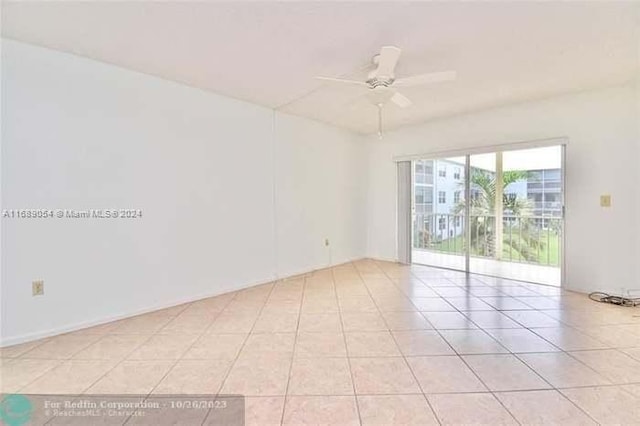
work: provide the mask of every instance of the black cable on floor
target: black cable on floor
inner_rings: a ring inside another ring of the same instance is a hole
[[[628,307],[634,307],[640,305],[640,298],[629,298],[620,296],[616,296],[610,295],[606,293],[600,292],[593,292],[589,294],[589,298],[597,302],[614,304],[616,305]]]

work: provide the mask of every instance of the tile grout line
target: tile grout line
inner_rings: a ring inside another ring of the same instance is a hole
[[[415,373],[408,362],[403,352],[398,344],[396,339],[393,333],[389,328],[376,301],[373,297],[368,286],[367,287],[366,282],[362,277],[358,269],[358,273],[360,276],[370,297],[375,305],[379,315],[383,318],[383,320],[387,326],[388,331],[391,336],[398,351],[401,355],[404,362],[408,370],[410,371],[413,378],[419,389],[421,390],[422,396],[434,417],[440,426],[442,425],[442,421],[439,417],[436,411],[427,397],[422,386],[416,376]],[[379,268],[391,282],[393,286],[397,287],[385,271]],[[429,323],[429,322],[426,318],[425,320]]]
[[[535,327],[529,327],[517,320],[506,314],[504,314],[520,325],[526,330],[532,333],[559,349],[557,352],[534,352],[520,353],[510,352],[536,374],[546,382],[567,401],[571,404],[588,418],[598,423],[591,415],[574,401],[566,396],[562,389],[579,388],[585,388],[609,386],[620,386],[614,383],[610,385],[586,386],[576,386],[568,388],[559,388],[547,381],[541,374],[518,355],[530,353],[563,353],[579,363],[579,364],[595,373],[597,375],[607,380],[609,380],[599,372],[581,360],[575,357],[568,351],[566,351],[535,331]],[[588,337],[592,338],[597,341],[603,342],[584,333],[583,333],[574,326],[557,319],[543,311],[536,308],[534,306],[528,305],[533,308],[533,312],[540,313],[556,321],[566,327],[537,327],[538,328],[568,328],[583,334]],[[583,351],[592,351],[592,349],[586,349]],[[526,300],[521,302],[526,304]],[[529,309],[524,312],[530,312]],[[599,349],[603,351],[608,349]],[[541,297],[547,297],[543,295]]]
[[[597,424],[598,422],[590,415],[575,402],[566,396],[561,390],[562,389],[557,387],[551,383],[547,381],[547,382],[552,388],[556,392],[560,394],[560,395],[577,409]],[[524,360],[519,357],[518,354],[515,354],[516,357],[529,368],[535,372],[541,377],[541,375],[532,367]],[[599,375],[595,370],[591,370],[593,371]]]
[[[492,306],[492,311],[485,311],[500,313],[521,326],[519,329],[526,330],[541,339],[547,342],[553,347],[557,346],[536,331],[536,329],[553,328],[565,328],[583,334],[588,337],[602,343],[608,346],[603,348],[567,350],[558,347],[559,351],[516,352],[506,348],[507,353],[502,355],[509,355],[514,357],[545,382],[549,384],[552,390],[556,391],[588,417],[592,418],[574,402],[566,396],[563,390],[571,389],[594,388],[603,388],[612,387],[621,389],[626,394],[636,396],[623,386],[637,383],[635,382],[628,382],[624,383],[612,382],[612,384],[575,386],[569,387],[556,387],[547,382],[545,378],[520,357],[523,355],[532,353],[553,354],[564,354],[570,357],[574,361],[603,378],[608,379],[597,370],[574,356],[574,353],[583,352],[602,352],[609,351],[621,354],[634,361],[640,361],[634,357],[624,352],[623,348],[613,346],[609,347],[612,344],[601,341],[598,337],[594,337],[576,326],[558,319],[547,313],[547,311],[552,311],[561,313],[566,312],[570,312],[574,309],[579,310],[571,305],[564,303],[556,309],[539,309],[532,305],[527,304],[523,299],[530,297],[555,299],[559,296],[562,299],[562,295],[552,295],[540,294],[540,296],[515,296],[505,293],[505,296],[497,296],[500,297],[508,297],[523,303],[532,309],[499,310]],[[159,329],[146,336],[147,338],[143,340],[126,354],[123,358],[116,360],[115,364],[109,369],[99,378],[86,388],[83,392],[89,389],[120,365],[127,360],[130,355],[144,345],[155,336],[163,334],[162,330],[171,324],[186,310],[195,302],[191,302],[183,307],[181,311],[170,317],[166,323]],[[559,323],[558,327],[539,327],[527,326],[522,322],[510,316],[508,312],[534,312],[543,315]],[[211,328],[220,315],[224,312],[235,312],[226,310],[231,302],[236,299],[241,290],[229,299],[221,310],[217,311],[212,323],[197,335],[196,339],[189,345],[179,358],[177,358],[173,364],[164,375],[146,396],[147,399],[159,385],[174,368],[179,361],[183,359],[185,355]],[[55,365],[24,385],[21,389],[31,384],[52,371],[70,361],[75,361],[74,356],[79,353],[97,344],[110,336],[125,335],[130,333],[121,333],[109,332],[101,335],[94,341],[74,352],[68,357],[60,359],[48,359],[51,361],[58,361]],[[276,283],[272,283],[268,296],[262,304],[255,319],[238,352],[234,360],[230,362],[230,366],[220,386],[219,391],[221,390],[229,376],[230,372],[237,361],[250,336],[253,335],[258,321],[276,287]],[[399,290],[403,297],[411,301],[411,297],[406,292],[407,286],[401,285],[404,276],[395,274],[389,275],[393,272],[389,267],[388,271],[379,265],[374,261],[371,261],[371,265],[378,271],[385,276],[391,286]],[[488,330],[504,330],[509,329],[502,327],[493,329],[493,328],[480,327],[477,323],[470,319],[468,315],[476,310],[464,310],[452,304],[449,300],[458,296],[444,296],[437,291],[435,291],[439,298],[452,306],[453,311],[465,316],[470,321],[478,326],[481,331],[502,347],[502,343],[493,337]],[[466,362],[463,358],[463,355],[457,352],[440,332],[443,328],[439,328],[433,327],[433,329],[452,349],[454,354],[464,362],[467,367],[475,374],[486,389],[497,399],[507,411],[511,414],[498,397],[498,394],[513,392],[525,392],[537,390],[538,389],[530,389],[499,391],[491,391],[470,366]],[[355,270],[364,286],[376,309],[377,314],[381,316],[387,327],[386,331],[390,333],[395,345],[399,349],[398,342],[382,312],[376,300],[372,295],[371,290],[364,279],[360,269],[352,263]],[[298,309],[298,316],[290,367],[285,390],[284,402],[282,408],[281,424],[282,423],[287,402],[289,383],[290,382],[298,336],[301,317],[301,304]],[[347,349],[345,332],[343,318],[343,311],[340,305],[336,285],[336,276],[334,268],[329,268],[331,272],[331,277],[334,288],[335,299],[338,304],[338,310],[345,349]],[[472,296],[482,300],[481,297],[473,295],[471,286],[464,286],[459,283],[461,279],[453,277],[432,278],[434,279],[445,280],[453,284],[452,288],[457,288],[466,289],[468,295],[460,297],[468,298]],[[404,352],[400,350],[400,356],[394,358],[403,358],[405,364],[411,372],[416,382],[420,388],[429,406],[437,419],[437,415],[434,410],[409,364],[408,361],[412,356],[404,355]],[[38,359],[27,357],[29,353],[53,338],[47,338],[37,345],[14,357],[6,358],[8,362],[21,359]],[[358,397],[355,390],[355,383],[349,354],[347,351],[347,361],[348,361],[356,405],[360,422],[362,422],[359,406]],[[636,324],[635,322],[614,322],[599,325],[596,323],[591,327],[605,327],[609,326],[614,327],[618,326]],[[441,287],[432,287],[423,280],[429,278],[424,278],[409,271],[411,277],[414,277],[427,288],[434,290]],[[481,287],[494,288],[497,292],[506,287],[487,283]],[[419,310],[413,311],[424,317],[424,313]],[[620,317],[616,317],[617,320],[624,321],[624,316]],[[463,394],[469,392],[452,392],[452,394]],[[636,336],[637,334],[630,330],[628,334]],[[303,297],[306,291],[303,283]],[[91,360],[77,359],[81,361],[93,361]],[[528,290],[535,291],[527,287],[522,287]],[[237,333],[219,333],[222,334],[239,334]],[[602,312],[603,315],[611,311]],[[104,360],[96,359],[95,361],[106,361]],[[210,415],[207,412],[205,419]],[[430,324],[427,317],[425,321]],[[518,286],[506,286],[517,288]],[[478,279],[479,283],[484,281]],[[476,355],[487,355],[485,353]],[[605,318],[599,317],[602,321]],[[47,360],[45,357],[40,360]]]
[[[207,334],[215,322],[219,317],[227,308],[233,300],[235,300],[239,293],[239,292],[235,292],[234,296],[229,298],[229,300],[225,303],[223,308],[218,312],[216,313],[215,317],[209,325],[204,329],[197,339],[185,350],[180,358],[171,368],[163,378],[156,385],[152,390],[150,396],[157,387],[175,367],[180,360],[184,359],[184,356],[192,349],[195,344],[199,342],[202,337]],[[203,418],[202,424],[206,421],[211,411],[211,407],[209,409]],[[222,381],[220,385],[216,391],[215,395],[216,399],[222,387]],[[226,374],[228,374],[233,364],[230,364]]]
[[[306,291],[307,280],[307,276],[305,275],[302,282],[302,295],[298,309],[296,326],[289,370],[287,377],[283,399],[282,412],[280,418],[280,425],[282,426],[284,423],[286,410],[288,402],[288,397],[289,387],[291,379],[291,375],[293,370],[293,365],[295,361],[295,353],[297,345],[298,334],[299,332],[300,320],[302,312],[302,308]]]
[[[490,394],[491,393],[493,397],[506,411],[517,424],[522,424],[515,416],[494,393],[486,384],[482,379],[476,372],[467,362],[462,355],[458,353],[454,347],[446,340],[439,330],[435,329],[436,333],[440,336],[440,338],[448,344],[457,356],[474,375]],[[381,268],[382,272],[389,278],[393,285],[397,287],[394,280]],[[428,398],[419,382],[416,377],[416,380],[424,395],[426,400],[429,402]],[[408,366],[415,378],[415,375],[409,364]],[[461,312],[454,306],[452,305],[456,311]],[[497,343],[502,346],[498,341]],[[408,363],[405,358],[405,362]],[[443,298],[443,300],[447,300]],[[434,412],[435,415],[435,409]]]
[[[247,333],[243,342],[234,358],[230,363],[229,369],[222,380],[217,392],[217,396],[222,392],[231,372],[235,366],[247,342],[248,341],[257,322],[264,309],[264,307],[269,299],[277,283],[282,280],[276,280],[271,283],[272,285],[264,302],[261,306],[252,325]],[[235,295],[224,308],[223,313],[228,307],[238,296],[242,292],[247,289],[236,291]],[[201,425],[204,425],[211,412],[211,407],[207,414],[203,419]],[[242,395],[245,401],[245,412],[242,416],[246,416],[246,401],[247,397],[246,395]],[[249,287],[250,289],[255,287]]]
[[[510,317],[502,311],[498,310],[494,308],[495,311],[505,315],[520,325],[522,329],[525,329],[539,337],[558,349],[558,351],[548,352],[550,351],[540,352],[514,352],[505,347],[506,350],[511,354],[517,356],[518,354],[535,353],[564,353],[599,375],[602,375],[597,371],[577,358],[573,357],[571,353],[559,347],[544,337],[535,332],[534,327],[528,327],[516,320]],[[562,322],[533,307],[531,310],[525,310],[525,312],[539,312],[567,326],[567,328],[580,332],[573,326]],[[486,331],[487,327],[482,327],[474,321],[470,319],[477,326],[499,344],[504,347],[504,346]],[[603,348],[599,349],[585,349],[582,351],[601,350],[609,350],[614,349],[623,353],[625,353],[616,348]],[[473,311],[462,311],[455,307],[454,307],[458,312],[467,317],[466,313]],[[419,276],[414,276],[419,280],[428,286]],[[565,328],[563,327],[537,327],[540,328]],[[540,376],[538,373],[527,364],[528,367]],[[493,328],[496,330],[506,329],[504,328]],[[512,312],[513,310],[510,310],[506,312]],[[540,297],[548,297],[543,295]],[[483,311],[486,312],[493,312],[491,311]],[[546,381],[542,376],[541,378]],[[514,310],[516,311],[522,311],[520,310]],[[571,352],[577,352],[577,350]]]
[[[456,355],[464,364],[467,368],[478,380],[493,397],[506,411],[517,424],[522,424],[516,417],[495,394],[487,385],[482,379],[479,375],[467,362],[463,357],[463,355],[458,352],[440,332],[440,330],[434,327],[434,329],[441,339],[447,343]],[[443,299],[453,307],[456,311],[464,315],[458,308],[452,305],[443,297]],[[496,341],[496,343],[502,347],[504,347],[500,342]],[[496,340],[485,332],[489,337],[495,341]],[[417,278],[426,285],[428,285],[423,281],[416,277]],[[409,272],[412,276],[413,275],[410,270]],[[428,401],[428,399],[425,393],[425,397]]]
[[[98,343],[108,337],[114,335],[106,333],[98,338],[97,340],[81,348],[66,358],[60,359],[48,359],[44,358],[40,359],[44,361],[48,360],[53,361],[58,361],[58,364],[41,374],[18,389],[20,391],[41,378],[46,374],[61,366],[67,362],[76,360],[81,361],[109,361],[109,359],[74,359],[73,357],[79,353]],[[150,340],[153,334],[149,334],[146,339],[141,342],[132,349],[122,358],[116,361],[113,366],[97,379],[79,393],[83,394],[94,385],[112,371],[124,361],[126,360],[128,356],[149,340]],[[15,358],[24,360],[33,359],[38,359],[40,358]]]
[[[533,372],[553,389],[561,395],[581,412],[585,414],[589,418],[595,421],[589,414],[570,399],[556,387],[550,383],[535,370],[524,361],[518,357],[518,353],[513,352],[507,348],[506,348],[509,352],[509,354],[513,356],[517,359]],[[457,353],[458,352],[454,350],[465,364],[474,374],[494,397],[512,416],[519,424],[519,422],[511,412],[504,404],[496,394],[497,392],[491,391],[489,388],[469,365],[462,355]],[[539,335],[520,323],[516,319],[515,321],[519,324],[525,329],[532,332],[546,341],[548,341]],[[536,389],[528,389],[526,390],[519,390],[522,391],[533,391]],[[484,331],[484,329],[474,322],[478,327]],[[556,352],[540,352],[543,353],[558,353]],[[561,352],[565,352],[562,349],[558,348]],[[464,315],[464,311],[458,311]],[[557,347],[550,342],[549,342],[552,346]],[[592,370],[598,374],[599,374],[596,370]],[[496,312],[501,312],[496,309]],[[494,337],[489,335],[492,339]],[[424,281],[420,280],[421,281],[424,283]],[[425,283],[425,285],[429,285]]]
[[[518,354],[511,351],[507,347],[508,352],[517,359],[532,371],[553,389],[561,395],[575,407],[589,418],[595,421],[594,419],[573,401],[566,397],[567,396],[550,383],[535,370],[519,357],[518,358]],[[519,422],[515,417],[515,415],[506,407],[501,399],[492,391],[486,385],[469,365],[463,357],[459,355],[462,360],[467,366],[480,380],[483,384],[494,396],[507,411],[511,414],[514,419]],[[532,331],[528,328],[516,320],[513,320],[519,324],[525,329],[532,332],[546,341],[543,337]],[[484,330],[480,325],[471,320],[475,324],[479,327]],[[502,313],[502,312],[496,309],[496,311]],[[557,347],[550,342],[552,346]],[[522,390],[525,391],[533,391],[531,390]],[[534,311],[538,312],[537,311],[534,307]],[[460,311],[465,316],[464,312]],[[550,353],[548,352],[542,352],[545,353]]]
[[[129,356],[145,344],[150,340],[157,334],[159,330],[158,330],[148,335],[149,336],[141,342],[124,355],[121,359],[116,362],[111,369],[109,369],[102,375],[94,381],[79,394],[85,395],[87,391],[97,384],[97,383],[103,379],[120,365],[127,360]],[[115,335],[117,334],[107,334],[102,337],[92,344],[82,349],[74,354],[75,355],[106,338],[106,337]],[[55,419],[55,415],[48,420],[45,424],[48,424]],[[127,422],[133,413],[124,419],[123,425]],[[175,317],[172,317],[163,327],[169,324]],[[178,313],[176,317],[180,314]]]
[[[342,311],[339,299],[337,294],[337,290],[335,282],[335,274],[332,268],[332,281],[334,286],[335,292],[335,297],[338,310],[338,314],[340,319],[340,328],[343,339],[345,350],[346,357],[349,369],[350,377],[353,391],[354,399],[355,404],[359,422],[362,426],[362,417],[360,407],[360,403],[358,399],[351,360],[348,349],[346,335],[343,322]],[[350,263],[355,270],[357,271],[356,266],[352,263]],[[359,280],[362,281],[360,274],[358,272]],[[363,281],[362,284],[366,287]]]
[[[152,388],[149,393],[145,396],[143,400],[146,401],[150,398],[154,391],[171,372],[184,356],[196,343],[201,337],[205,334],[209,327],[205,327],[201,332],[195,340],[183,351],[181,356],[176,359],[171,366],[155,385]],[[178,316],[195,303],[193,302],[183,309],[165,325],[154,333],[147,341],[153,337],[162,334],[161,331],[170,324],[178,318]],[[124,421],[123,425],[127,424],[135,414],[135,412],[128,416]],[[212,325],[219,315],[224,309],[217,313],[212,321]],[[234,297],[229,300],[225,305],[225,309],[230,302]],[[130,353],[128,356],[132,355]],[[205,418],[207,417],[205,414]]]

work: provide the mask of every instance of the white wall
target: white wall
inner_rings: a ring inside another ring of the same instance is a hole
[[[94,61],[4,39],[2,43],[2,209],[40,208],[57,209],[121,208],[142,209],[142,219],[2,219],[2,344],[9,344],[232,290],[294,273],[312,270],[363,256],[365,248],[365,188],[366,168],[361,137],[311,121],[277,113],[272,110]],[[31,296],[31,281],[45,279],[45,297]],[[330,238],[330,248],[324,247],[324,238]]]
[[[364,141],[354,143],[353,139],[358,137],[337,129],[296,117],[277,115],[275,126],[277,138],[276,177],[277,254],[279,271],[284,275],[293,275],[322,265],[337,264],[353,259],[355,252],[364,255],[366,248],[366,175],[367,159]],[[325,246],[325,239],[329,239],[329,246]]]
[[[567,285],[578,290],[617,290],[621,285],[639,288],[637,262],[640,239],[639,173],[637,169],[640,107],[640,90],[630,86],[564,96],[445,119],[388,133],[383,140],[364,138],[318,123],[86,59],[2,39],[2,208],[140,208],[144,214],[140,220],[2,220],[1,343],[9,344],[211,295],[365,256],[396,259],[396,177],[394,156],[567,136]],[[45,297],[31,297],[31,280],[45,279]],[[598,204],[600,193],[613,194],[613,208],[603,210]]]
[[[396,189],[394,156],[444,151],[567,136],[569,142],[566,154],[566,221],[567,225],[566,284],[568,288],[584,291],[596,290],[615,291],[621,288],[640,288],[637,270],[639,224],[638,186],[640,182],[638,168],[640,136],[638,128],[637,91],[633,85],[564,96],[489,110],[435,121],[390,132],[380,141],[372,136],[368,142],[371,147],[369,167],[369,195],[368,256],[396,260]],[[612,208],[604,209],[599,206],[599,195],[612,194]]]

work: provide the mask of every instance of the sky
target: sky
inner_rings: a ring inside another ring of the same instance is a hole
[[[509,151],[503,152],[503,171],[524,170],[555,169],[561,168],[562,156],[562,150],[561,146],[548,147]],[[471,166],[481,168],[486,170],[495,171],[495,153],[490,153],[486,154],[477,154],[471,156]],[[465,157],[451,157],[446,160],[457,162],[461,164],[465,163]]]

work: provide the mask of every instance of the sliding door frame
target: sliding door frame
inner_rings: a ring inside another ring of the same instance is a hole
[[[569,146],[567,137],[552,138],[493,145],[488,145],[480,147],[475,147],[463,148],[452,150],[430,151],[424,152],[417,154],[403,155],[393,156],[393,162],[409,161],[427,159],[435,159],[449,157],[462,157],[468,155],[485,154],[500,151],[508,151],[557,146]]]
[[[561,147],[561,193],[562,213],[561,217],[562,229],[560,241],[560,254],[559,265],[561,269],[560,274],[560,288],[564,288],[566,281],[566,236],[567,232],[566,213],[567,206],[566,197],[566,151],[568,144],[568,138],[564,137],[552,138],[495,145],[462,149],[442,151],[410,155],[394,156],[393,160],[397,163],[410,161],[413,176],[413,165],[415,160],[437,160],[452,157],[465,157],[465,186],[464,190],[466,203],[464,217],[465,225],[463,254],[465,258],[465,267],[463,272],[470,274],[470,244],[471,236],[469,199],[471,195],[471,181],[470,176],[472,155],[485,154],[496,152],[504,152],[556,146]],[[409,210],[413,213],[413,179],[411,179],[411,196],[409,202]],[[410,226],[411,230],[410,241],[413,250],[413,226]],[[409,258],[413,261],[410,254]]]
[[[560,257],[561,277],[560,288],[564,288],[566,281],[566,239],[567,231],[566,210],[567,206],[566,197],[566,153],[567,145],[566,141],[561,145],[561,193],[562,213],[561,217],[562,231],[560,242],[561,259]]]
[[[396,162],[397,172],[397,204],[397,227],[398,237],[397,246],[398,260],[404,264],[412,264],[413,240],[413,232],[412,228],[413,216],[413,161]]]
[[[465,259],[465,267],[464,272],[468,274],[470,273],[470,252],[471,230],[470,222],[471,216],[471,210],[469,206],[469,201],[471,197],[471,186],[470,171],[471,173],[470,155],[465,155],[465,166],[464,168],[465,172],[464,176],[465,180],[465,187],[464,191],[465,195],[464,224],[464,235],[463,248]]]

